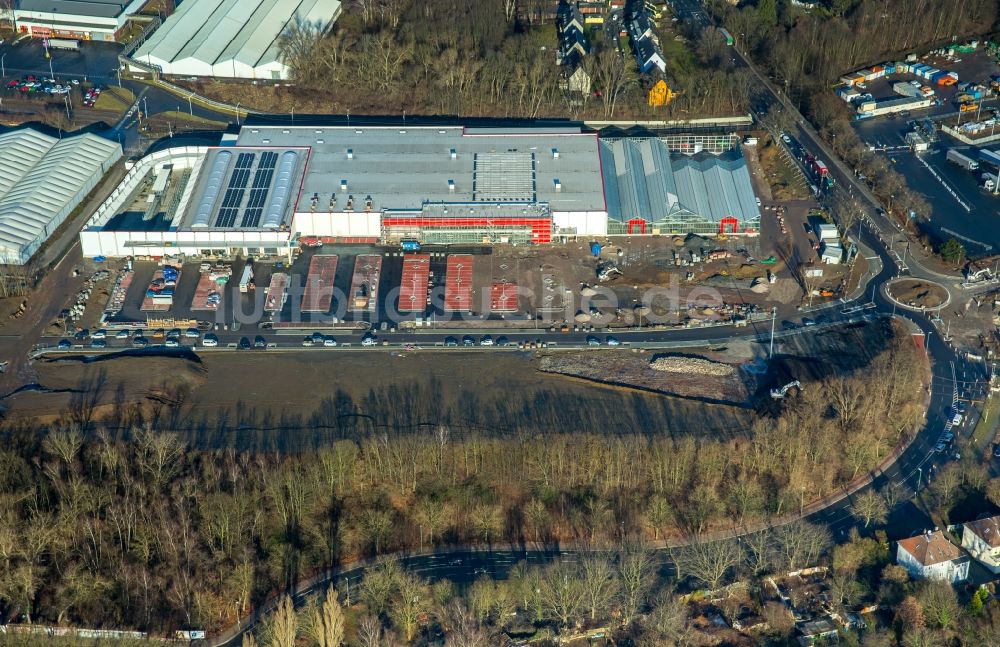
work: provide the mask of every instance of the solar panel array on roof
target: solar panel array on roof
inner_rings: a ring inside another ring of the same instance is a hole
[[[239,153],[216,221],[216,227],[228,228],[234,225],[244,197],[247,184],[249,180],[253,163],[256,156],[254,153],[245,153]]]
[[[272,151],[264,151],[256,171],[241,224],[242,228],[253,228],[258,227],[273,177],[278,155]]]

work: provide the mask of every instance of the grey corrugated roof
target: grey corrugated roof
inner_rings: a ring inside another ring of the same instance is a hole
[[[318,193],[321,205],[327,205],[332,193],[337,193],[341,206],[349,193],[361,204],[370,194],[373,210],[420,210],[425,203],[465,203],[526,198],[526,181],[534,180],[534,200],[549,203],[553,211],[576,212],[604,212],[606,208],[601,183],[597,135],[581,133],[579,128],[469,129],[458,127],[249,127],[241,129],[238,146],[311,147],[309,163],[297,209],[307,211],[314,193]],[[490,179],[488,192],[474,186],[477,153],[485,160],[496,154],[506,157],[506,153],[513,153],[521,168],[505,187]],[[524,162],[533,160],[530,179],[525,175]],[[348,180],[347,193],[340,191],[341,180]],[[454,190],[449,190],[448,180],[454,180]],[[347,157],[347,149],[352,150],[353,160]]]
[[[45,13],[72,14],[86,16],[108,18],[115,18],[122,14],[131,2],[131,0],[20,0],[16,7],[22,11],[29,11]]]
[[[234,60],[252,67],[275,62],[279,57],[277,41],[289,23],[297,18],[310,23],[321,22],[326,25],[339,14],[341,2],[336,0],[187,0],[153,33],[134,55],[137,60],[167,65],[187,59],[193,59],[212,65]]]
[[[676,183],[674,179],[668,148],[661,140],[654,138],[625,138],[621,139],[601,139],[601,148],[605,190],[608,198],[609,217],[623,222],[633,218],[641,218],[651,221],[658,221],[667,217],[676,208],[678,200]]]
[[[725,217],[734,216],[744,224],[759,219],[759,212],[745,161],[738,154],[683,156],[671,157],[665,142],[656,138],[601,139],[601,154],[609,217],[625,223],[632,218],[641,218],[651,222],[658,222],[674,215],[687,213],[717,222]]]
[[[693,157],[683,157],[673,160],[681,208],[716,222],[726,217],[735,217],[742,223],[748,223],[759,219],[760,215],[748,170],[744,159],[737,153],[729,153],[719,156],[702,153]]]
[[[121,150],[118,144],[91,134],[57,140],[27,128],[9,133],[0,138],[0,175],[4,180],[0,195],[0,247],[17,256],[44,232],[46,226],[54,220],[93,177],[102,173],[102,165],[121,156]],[[41,155],[33,154],[27,159],[20,156],[28,148],[40,149]]]

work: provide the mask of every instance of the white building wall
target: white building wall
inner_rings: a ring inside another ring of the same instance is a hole
[[[947,561],[925,566],[921,563],[902,547],[897,546],[897,563],[905,568],[914,579],[926,579],[958,583],[968,579],[969,563],[967,559],[957,564],[953,561]]]
[[[381,214],[376,212],[363,212],[296,212],[293,217],[291,230],[300,236],[346,237],[379,237],[381,233]]]
[[[1000,548],[993,548],[978,535],[967,527],[963,526],[962,545],[971,555],[975,559],[994,574],[1000,573]]]
[[[557,228],[564,229],[575,229],[577,235],[594,236],[607,236],[608,212],[572,212],[552,211],[553,221]]]

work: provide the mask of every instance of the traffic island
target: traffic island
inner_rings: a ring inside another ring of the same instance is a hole
[[[908,310],[921,312],[941,309],[949,304],[951,299],[950,294],[943,285],[925,279],[909,278],[900,278],[887,283],[885,290],[886,296],[899,307]]]

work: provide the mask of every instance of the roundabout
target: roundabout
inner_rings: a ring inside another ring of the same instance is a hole
[[[951,298],[949,291],[942,284],[923,278],[906,277],[893,280],[887,283],[884,288],[887,298],[898,307],[916,312],[923,312],[937,310],[947,306],[950,302]]]

